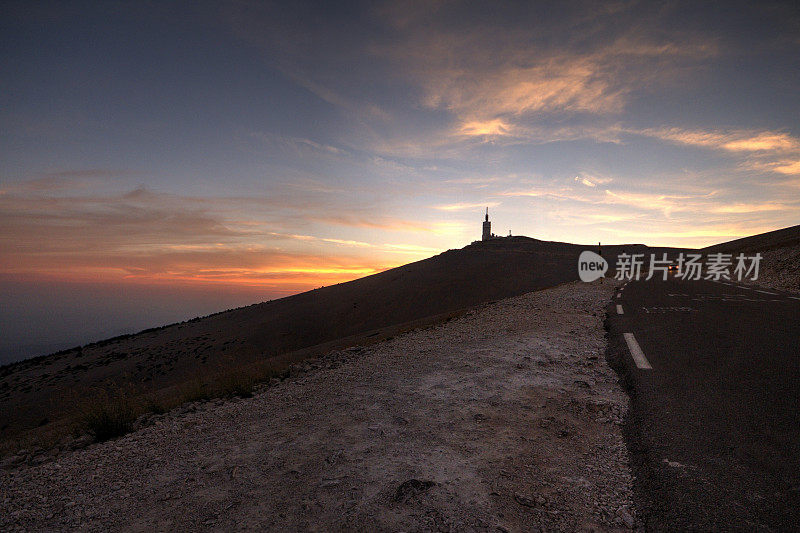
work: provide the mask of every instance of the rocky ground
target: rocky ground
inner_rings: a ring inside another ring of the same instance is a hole
[[[264,388],[252,398],[194,404],[158,417],[152,425],[120,439],[63,454],[41,464],[16,466],[0,472],[0,530],[219,530],[250,529],[322,531],[343,530],[439,531],[609,531],[636,527],[630,469],[620,427],[628,402],[605,358],[603,319],[614,283],[574,283],[493,303],[438,326],[405,334],[380,344],[338,352],[310,362],[289,378]]]
[[[759,279],[755,282],[766,287],[798,293],[800,293],[800,245],[793,245],[765,251],[761,253],[763,257],[759,274]]]

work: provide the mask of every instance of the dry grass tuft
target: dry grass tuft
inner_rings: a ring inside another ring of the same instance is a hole
[[[98,394],[96,399],[89,405],[84,414],[85,429],[92,435],[97,442],[108,440],[121,436],[131,431],[136,420],[143,410],[141,404],[130,398],[128,394],[121,390],[110,393],[104,390]]]

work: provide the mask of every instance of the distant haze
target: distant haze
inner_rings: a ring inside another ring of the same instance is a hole
[[[0,283],[0,364],[11,362],[119,335],[176,322],[270,299],[270,295],[259,290],[217,286],[195,287],[177,287],[130,284],[75,283],[9,280],[4,278]]]

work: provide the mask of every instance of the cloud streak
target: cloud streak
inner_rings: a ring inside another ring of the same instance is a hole
[[[681,39],[672,39],[635,27],[619,32],[587,49],[579,38],[569,39],[566,26],[577,23],[575,17],[549,21],[548,27],[532,22],[530,15],[520,17],[520,25],[496,22],[489,17],[480,24],[466,28],[448,20],[448,10],[427,9],[414,11],[413,20],[403,24],[402,46],[373,46],[371,50],[398,63],[423,90],[422,104],[430,108],[450,110],[469,124],[494,124],[490,130],[497,134],[507,133],[511,126],[505,121],[529,114],[559,112],[602,114],[617,113],[623,109],[630,92],[656,82],[675,81],[676,67],[695,64],[718,54],[718,47],[714,42],[695,35],[681,35]],[[585,10],[592,13],[596,34],[600,35],[604,27],[619,23],[620,12],[610,12],[584,5]],[[398,13],[392,12],[390,18],[397,21]],[[429,31],[433,23],[437,31]]]
[[[288,204],[286,198],[253,197],[225,198],[179,196],[138,188],[122,193],[88,196],[80,186],[76,194],[62,180],[48,185],[42,182],[23,183],[5,187],[0,195],[0,246],[5,250],[0,259],[0,272],[4,274],[33,274],[80,279],[136,279],[158,281],[172,279],[184,281],[265,284],[274,287],[284,284],[309,287],[339,282],[374,273],[398,264],[397,253],[418,257],[429,254],[434,248],[402,243],[378,244],[358,240],[290,232],[293,227],[311,228],[315,220],[352,227],[390,231],[434,233],[452,231],[447,222],[424,226],[418,222],[393,219],[377,212],[362,211],[363,218],[338,215],[336,205],[322,206],[313,201],[314,192],[304,199],[295,190]]]
[[[458,211],[482,209],[487,207],[492,208],[497,207],[501,203],[496,201],[486,201],[488,202],[466,203],[457,203],[433,206],[434,209],[445,211]]]
[[[731,131],[717,130],[704,131],[700,130],[688,130],[677,128],[662,128],[660,129],[630,130],[635,133],[685,145],[710,148],[732,152],[756,152],[788,153],[800,151],[800,140],[784,132],[748,130],[735,130]]]

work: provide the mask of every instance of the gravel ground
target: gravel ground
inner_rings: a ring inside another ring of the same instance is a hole
[[[761,253],[763,257],[759,277],[756,283],[766,287],[798,293],[800,293],[800,245],[795,245],[766,251]]]
[[[485,305],[459,318],[429,329],[418,330],[366,348],[355,348],[310,361],[285,381],[266,387],[252,398],[190,405],[157,418],[152,425],[122,438],[71,452],[34,467],[27,465],[0,472],[0,530],[218,530],[259,529],[297,531],[365,530],[418,531],[613,531],[637,526],[632,503],[632,480],[620,426],[628,402],[605,358],[603,317],[615,283],[574,283]]]

